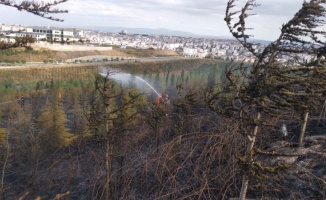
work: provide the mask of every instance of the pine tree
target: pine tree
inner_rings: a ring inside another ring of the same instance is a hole
[[[6,140],[7,134],[7,132],[5,128],[0,128],[0,145],[4,144]]]
[[[185,73],[184,69],[182,69],[180,77],[182,83],[184,83],[185,79]]]
[[[175,75],[176,74],[172,73],[170,79],[170,87],[173,88],[175,87]]]
[[[122,94],[122,98],[121,105],[123,106],[119,113],[117,117],[118,121],[116,121],[116,124],[119,130],[125,130],[136,124],[137,121],[141,116],[140,112],[145,105],[147,104],[145,96],[138,93],[139,92],[135,89],[129,89]]]
[[[197,94],[193,89],[189,90],[190,91],[185,92],[183,87],[181,86],[183,85],[178,85],[177,88],[178,90],[179,100],[174,103],[172,115],[173,120],[174,124],[174,131],[176,135],[180,137],[180,141],[181,141],[181,137],[186,133],[186,129],[189,125],[189,121],[194,117],[195,111],[198,106],[198,102],[196,98]]]
[[[63,108],[62,103],[55,97],[53,101],[47,100],[44,111],[41,115],[39,119],[39,125],[42,132],[41,141],[42,139],[42,145],[46,146],[48,151],[53,152],[70,144],[75,138],[68,130],[66,127],[67,120]]]
[[[154,88],[159,91],[161,89],[160,74],[161,73],[157,72],[154,80]]]
[[[111,178],[113,165],[112,167],[113,150],[115,146],[115,142],[120,140],[118,139],[123,136],[123,132],[119,131],[122,125],[127,125],[133,121],[132,117],[135,113],[132,107],[138,104],[134,104],[141,94],[135,94],[134,92],[124,95],[121,89],[116,82],[110,79],[111,72],[108,72],[106,77],[97,76],[95,82],[95,89],[91,103],[91,111],[90,115],[89,120],[90,125],[97,131],[97,135],[102,136],[101,138],[104,140],[105,146],[105,166],[106,172],[104,189],[105,187],[105,199],[109,199],[112,197],[111,186],[112,181]],[[122,103],[118,103],[119,97],[123,97]]]
[[[7,132],[5,128],[2,128],[2,110],[0,110],[0,145],[4,144],[6,140],[7,134]]]
[[[173,67],[171,64],[167,64],[164,68],[165,71],[164,72],[166,77],[165,80],[165,87],[168,88],[168,83],[170,76],[171,71]]]

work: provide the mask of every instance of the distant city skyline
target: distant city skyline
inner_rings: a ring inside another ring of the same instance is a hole
[[[25,12],[21,12],[16,9],[1,5],[0,8],[0,23],[44,26],[71,27],[104,26],[123,27],[127,30],[130,28],[148,28],[153,29],[162,28],[171,30],[188,32],[200,35],[217,36],[231,36],[224,21],[225,14],[226,0],[140,0],[136,1],[130,0],[70,0],[60,6],[69,10],[69,14],[58,14],[54,16],[64,20],[64,22],[56,22],[41,18],[32,14]],[[281,26],[289,20],[301,7],[303,0],[256,0],[261,6],[257,7],[253,12],[258,14],[248,19],[248,24],[255,29],[250,33],[255,36],[253,39],[274,40],[279,36]],[[245,3],[245,0],[239,0],[237,4]]]

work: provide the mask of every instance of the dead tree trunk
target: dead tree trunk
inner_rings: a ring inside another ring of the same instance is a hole
[[[300,131],[299,146],[302,146],[303,145],[303,141],[306,129],[307,123],[309,113],[306,109],[306,111],[304,111],[302,118],[303,121],[302,124]]]
[[[9,140],[9,131],[7,131],[6,144],[7,147],[6,152],[5,158],[2,169],[1,180],[1,187],[2,199],[4,200],[5,198],[5,194],[4,181],[5,171],[7,163],[9,156],[10,149]]]
[[[258,131],[259,126],[258,123],[261,117],[261,113],[259,112],[258,111],[256,118],[256,124],[253,130],[253,132],[251,136],[249,135],[247,135],[249,142],[248,147],[246,153],[246,157],[245,162],[249,163],[249,164],[253,161],[253,157],[252,152],[255,144]],[[239,200],[245,200],[247,191],[248,190],[249,178],[245,172],[243,175],[242,181],[242,185]]]
[[[111,154],[112,156],[112,147],[110,143],[109,130],[109,120],[107,120],[106,125],[106,140],[105,157],[105,164],[106,174],[105,191],[105,199],[108,200],[110,199],[110,181],[112,165]],[[108,108],[106,108],[106,112],[108,115]]]

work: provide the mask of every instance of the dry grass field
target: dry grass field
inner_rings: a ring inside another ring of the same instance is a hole
[[[122,49],[115,47],[110,51],[54,51],[46,49],[39,49],[41,48],[30,50],[28,51],[20,48],[0,51],[0,62],[9,61],[17,61],[21,62],[23,60],[27,62],[41,62],[45,60],[64,60],[77,58],[89,56],[100,55],[111,57],[150,57],[177,56],[178,54],[172,51],[166,50],[147,50],[127,48],[128,49]]]

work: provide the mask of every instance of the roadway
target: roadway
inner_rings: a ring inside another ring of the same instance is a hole
[[[180,60],[193,59],[195,58],[173,56],[175,57],[155,57],[137,58],[125,59],[121,61],[94,62],[94,61],[90,63],[91,62],[74,63],[76,62],[62,63],[59,64],[49,63],[46,64],[42,62],[28,62],[25,64],[16,65],[10,66],[0,66],[0,70],[13,69],[23,69],[28,68],[43,67],[41,68],[48,67],[58,67],[58,66],[62,67],[67,66],[67,67],[74,66],[90,66],[94,65],[95,66],[102,65],[106,65],[122,63],[127,63],[148,62],[160,62],[169,61]]]

